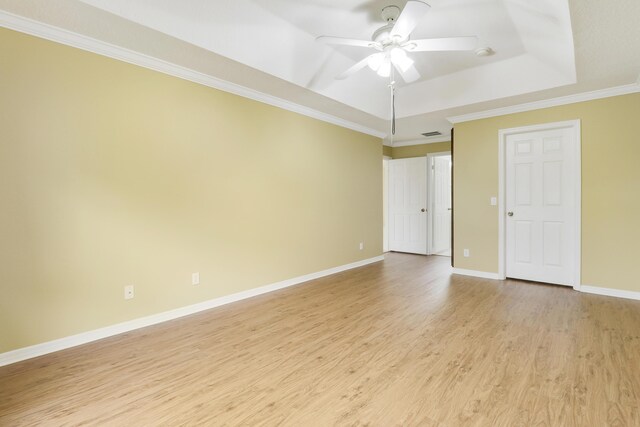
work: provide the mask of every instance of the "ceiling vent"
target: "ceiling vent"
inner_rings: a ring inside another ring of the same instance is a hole
[[[422,133],[422,135],[428,138],[431,137],[438,136],[442,135],[442,133],[438,131],[434,131],[430,132]]]

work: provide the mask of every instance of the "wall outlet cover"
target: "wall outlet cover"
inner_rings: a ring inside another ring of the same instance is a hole
[[[124,287],[124,298],[126,299],[130,299],[134,298],[134,286],[132,285],[128,285]]]

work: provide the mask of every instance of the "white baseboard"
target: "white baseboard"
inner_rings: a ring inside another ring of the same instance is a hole
[[[629,299],[636,300],[640,300],[640,292],[634,291],[629,291],[616,289],[582,285],[578,287],[574,287],[574,290],[581,292],[598,295]],[[503,280],[498,273],[494,273],[479,271],[462,269],[453,267],[452,272],[456,274],[475,277],[499,280]]]
[[[483,278],[489,279],[500,280],[499,274],[495,273],[480,271],[470,270],[458,268],[453,268],[452,271],[455,274]]]
[[[0,367],[39,356],[69,348],[137,329],[171,320],[234,302],[271,292],[298,284],[383,260],[384,255],[371,258],[309,274],[248,290],[183,307],[124,322],[98,329],[35,345],[14,350],[0,354]]]
[[[636,300],[640,300],[640,292],[634,291],[630,291],[608,288],[597,287],[593,286],[581,285],[579,290],[582,292],[587,293],[599,295]]]

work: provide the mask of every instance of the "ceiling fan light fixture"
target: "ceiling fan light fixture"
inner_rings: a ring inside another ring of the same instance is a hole
[[[371,70],[376,71],[378,70],[384,61],[385,56],[384,53],[379,53],[371,55],[370,55],[368,59],[367,64]]]
[[[376,50],[367,57],[360,60],[335,78],[339,80],[345,79],[367,67],[374,71],[381,77],[389,77],[397,71],[405,83],[409,84],[420,79],[420,73],[415,67],[414,59],[408,55],[421,52],[462,51],[474,51],[478,46],[478,36],[447,37],[424,39],[412,39],[411,34],[431,7],[422,0],[405,0],[402,12],[397,5],[386,6],[382,11],[382,17],[386,24],[374,31],[371,40],[363,40],[332,36],[319,36],[315,40],[337,45],[361,47]],[[474,52],[480,56],[491,54],[492,50],[487,47]]]
[[[402,72],[406,72],[413,64],[414,62],[411,58],[407,57],[403,59],[398,61],[394,61],[394,63]]]
[[[377,74],[382,77],[386,77],[385,78],[390,76],[391,68],[391,63],[389,59],[387,58],[386,57],[379,67],[377,71]]]
[[[404,72],[406,71],[413,65],[414,61],[409,57],[404,49],[398,47],[394,47],[390,52],[390,59],[393,64],[399,68]]]
[[[390,56],[393,61],[400,60],[407,57],[407,54],[405,50],[399,47],[394,47],[390,52]]]

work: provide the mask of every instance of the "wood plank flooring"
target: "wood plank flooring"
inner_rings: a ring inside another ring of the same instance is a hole
[[[388,254],[385,261],[202,313],[42,357],[0,368],[0,425],[106,425],[149,426],[153,425],[276,426],[509,426],[542,425],[565,426],[640,426],[640,302],[577,293],[571,289],[516,281],[504,282],[450,275],[449,258]]]

